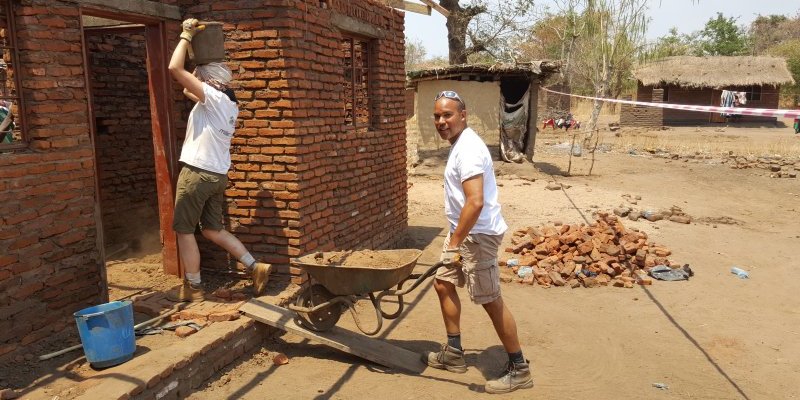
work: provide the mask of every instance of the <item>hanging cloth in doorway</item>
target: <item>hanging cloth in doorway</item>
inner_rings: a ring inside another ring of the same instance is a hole
[[[501,116],[500,131],[500,154],[502,159],[507,162],[514,162],[521,163],[524,159],[524,147],[527,136],[529,94],[528,90],[519,102],[511,104],[505,102],[505,99],[501,92],[500,99]]]
[[[720,101],[720,106],[725,107],[734,107],[735,98],[736,100],[735,92],[727,90],[723,90],[720,97],[721,103]],[[726,113],[720,113],[724,117],[730,117],[734,114]]]

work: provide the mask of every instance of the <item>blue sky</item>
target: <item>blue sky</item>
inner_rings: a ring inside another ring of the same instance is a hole
[[[648,32],[648,40],[652,40],[666,34],[671,27],[677,27],[680,33],[688,33],[702,29],[709,18],[715,17],[717,12],[722,12],[725,17],[738,17],[738,24],[747,25],[755,19],[757,15],[781,14],[795,16],[800,10],[800,2],[793,0],[650,0],[649,14],[651,19]],[[445,18],[434,11],[433,15],[429,16],[413,13],[406,13],[406,24],[405,33],[408,40],[421,41],[426,48],[428,57],[447,55],[447,46]],[[548,2],[544,0],[537,3],[543,4]],[[494,2],[503,0],[488,0]]]

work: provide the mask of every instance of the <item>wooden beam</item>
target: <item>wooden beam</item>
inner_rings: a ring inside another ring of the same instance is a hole
[[[421,0],[422,2],[431,7],[441,14],[446,17],[449,17],[450,14],[449,11],[440,5],[435,1],[431,0]]]
[[[410,12],[426,15],[431,15],[432,7],[428,5],[425,5],[408,1],[403,1],[402,7],[394,7],[396,8],[400,8]]]
[[[262,301],[258,299],[252,299],[240,307],[239,311],[245,315],[255,320],[285,331],[290,332],[338,350],[343,351],[387,367],[417,374],[423,372],[427,366],[423,364],[418,354],[403,348],[395,346],[379,339],[360,334],[335,326],[330,331],[322,332],[316,332],[308,330],[298,325],[295,321],[295,312]]]
[[[429,6],[409,1],[399,0],[383,0],[383,3],[390,7],[402,10],[421,14],[426,15],[431,15],[432,8]]]
[[[145,30],[146,40],[148,83],[150,98],[151,126],[152,127],[158,204],[159,211],[160,231],[162,246],[162,260],[164,271],[168,274],[183,277],[183,271],[179,261],[177,239],[176,234],[172,227],[172,223],[174,212],[175,186],[178,174],[177,140],[172,129],[172,125],[170,104],[172,100],[172,88],[167,69],[169,53],[167,47],[165,21],[154,25],[148,25]]]
[[[78,4],[101,7],[104,9],[120,12],[134,14],[161,19],[181,20],[181,12],[178,6],[170,5],[148,0],[78,0]],[[128,19],[129,22],[141,22]]]

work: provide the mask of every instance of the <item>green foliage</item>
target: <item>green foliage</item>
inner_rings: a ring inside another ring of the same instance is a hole
[[[792,39],[783,42],[772,47],[766,51],[767,54],[780,57],[786,59],[787,65],[795,81],[794,85],[785,85],[781,87],[781,94],[783,102],[793,106],[800,100],[800,39]]]
[[[683,34],[679,34],[676,27],[669,29],[669,34],[661,37],[644,52],[641,55],[642,61],[661,59],[665,57],[692,55],[696,52],[695,48],[694,37],[690,35]]]
[[[700,31],[697,37],[697,47],[696,55],[725,56],[746,55],[751,53],[749,36],[743,27],[737,25],[737,18],[731,17],[727,18],[721,13],[717,13],[717,17],[708,20],[703,30]]]
[[[764,54],[768,49],[788,40],[795,39],[800,39],[800,15],[792,18],[782,15],[771,15],[765,16],[759,15],[750,26],[750,35],[754,54]]]

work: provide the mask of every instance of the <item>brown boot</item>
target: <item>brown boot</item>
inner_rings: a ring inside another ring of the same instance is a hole
[[[195,285],[185,279],[182,285],[167,292],[166,296],[167,300],[174,302],[188,302],[201,301],[205,300],[205,293],[202,284]]]
[[[252,275],[254,296],[258,296],[262,295],[266,288],[269,280],[269,276],[272,270],[272,264],[261,263],[257,262],[254,266],[251,273]]]
[[[450,346],[446,344],[443,344],[441,350],[436,353],[430,352],[423,354],[423,361],[433,368],[442,369],[456,373],[465,373],[467,369],[466,363],[463,355],[463,351]]]
[[[527,361],[523,364],[517,364],[509,361],[505,371],[501,377],[495,380],[486,381],[485,388],[486,393],[495,394],[509,393],[518,389],[532,388],[534,385],[530,371],[529,362]]]

